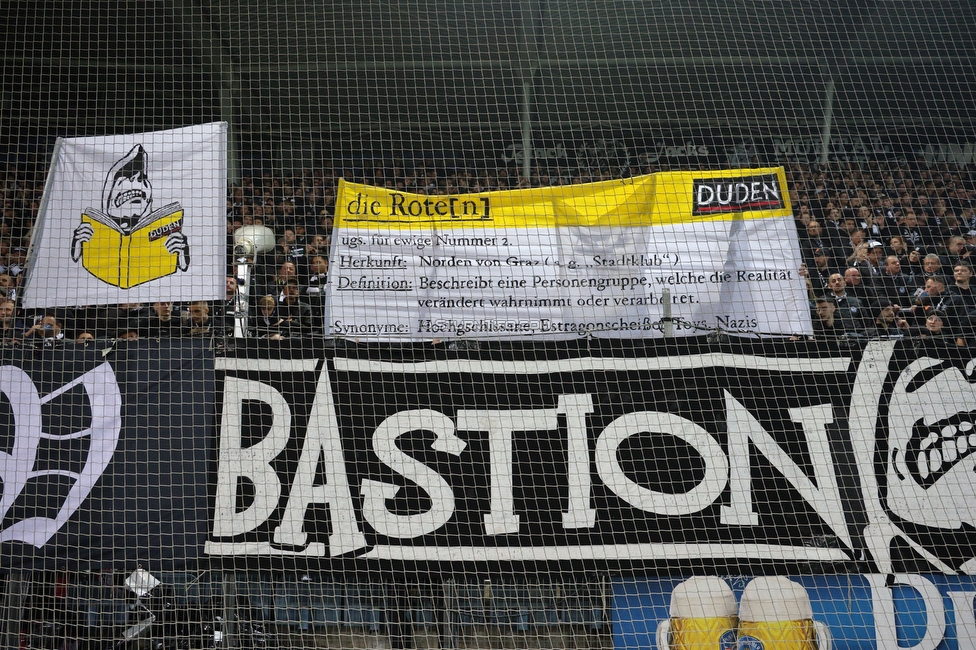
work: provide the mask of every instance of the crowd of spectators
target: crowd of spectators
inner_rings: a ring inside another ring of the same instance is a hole
[[[3,214],[0,223],[0,338],[4,343],[54,345],[61,341],[233,335],[238,304],[231,234],[244,225],[262,225],[272,229],[278,239],[274,251],[260,257],[253,271],[247,327],[250,336],[272,339],[324,336],[323,307],[338,178],[415,193],[450,194],[594,182],[664,170],[647,164],[616,168],[535,170],[530,178],[521,178],[514,166],[484,171],[446,170],[428,162],[414,165],[394,164],[355,168],[324,168],[289,177],[249,176],[230,187],[227,199],[228,270],[225,301],[178,304],[165,303],[70,307],[27,313],[20,309],[18,296],[26,269],[28,246],[43,187],[43,170],[30,175],[14,165],[6,169],[2,188]],[[930,167],[920,161],[884,163],[786,164],[787,176],[803,262],[800,272],[807,280],[815,339],[890,337],[913,337],[956,348],[976,345],[976,291],[972,288],[976,247],[976,180],[971,170],[945,165]]]
[[[976,296],[972,288],[976,255],[976,190],[970,170],[919,165],[890,168],[850,165],[833,173],[795,164],[788,169],[788,179],[804,264],[801,273],[805,276],[813,307],[814,338],[843,338],[911,337],[935,346],[965,348],[976,344]]]

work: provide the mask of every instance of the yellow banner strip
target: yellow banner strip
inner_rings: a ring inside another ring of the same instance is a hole
[[[653,226],[702,221],[773,218],[792,215],[784,170],[780,167],[715,171],[664,172],[631,178],[575,185],[454,195],[416,194],[340,180],[336,203],[335,224],[336,228],[359,228],[401,230],[494,228],[527,228]]]

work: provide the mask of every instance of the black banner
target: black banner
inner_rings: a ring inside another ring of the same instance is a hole
[[[826,350],[796,344],[710,343],[701,339],[676,348],[649,343],[623,349],[619,343],[554,344],[548,347],[467,349],[352,347],[317,357],[254,354],[216,360],[223,401],[213,534],[206,552],[228,559],[276,558],[316,563],[353,561],[359,566],[423,567],[427,571],[456,565],[542,567],[558,565],[664,572],[687,570],[837,572],[882,570],[967,571],[974,554],[970,495],[974,484],[965,412],[976,406],[976,396],[967,392],[966,410],[940,396],[935,410],[954,410],[943,425],[911,414],[918,387],[969,386],[964,363],[933,350],[887,340]],[[936,424],[958,432],[930,440]]]
[[[629,572],[968,573],[976,572],[975,374],[970,361],[952,349],[881,340],[823,347],[805,343],[683,339],[679,341],[583,341],[524,345],[459,341],[445,345],[295,347],[256,340],[218,357],[200,341],[127,342],[110,349],[5,350],[0,376],[2,567],[176,570],[205,562],[363,571],[528,571],[605,570]]]
[[[104,345],[71,346],[50,349],[3,348],[0,375],[0,462],[3,490],[0,500],[0,560],[3,568],[66,568],[74,570],[132,570],[139,564],[151,571],[192,567],[200,558],[208,526],[207,482],[208,460],[213,457],[213,355],[203,341],[121,342],[106,350]]]

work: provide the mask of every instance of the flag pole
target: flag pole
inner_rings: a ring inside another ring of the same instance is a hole
[[[251,287],[253,278],[253,268],[258,254],[266,253],[274,249],[275,243],[274,231],[263,226],[243,226],[234,232],[234,251],[237,291],[235,302],[235,319],[234,337],[239,338],[245,338],[249,335],[247,323],[250,310]]]

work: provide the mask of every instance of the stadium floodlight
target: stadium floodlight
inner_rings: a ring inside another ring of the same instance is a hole
[[[234,232],[234,256],[239,265],[243,260],[253,264],[255,255],[272,251],[276,243],[274,232],[268,227],[251,225],[241,227]]]
[[[276,243],[274,232],[268,227],[251,225],[241,227],[235,231],[233,237],[234,245],[235,271],[237,282],[237,291],[235,305],[235,337],[242,338],[247,337],[247,320],[251,287],[252,269],[257,255],[272,251]]]

